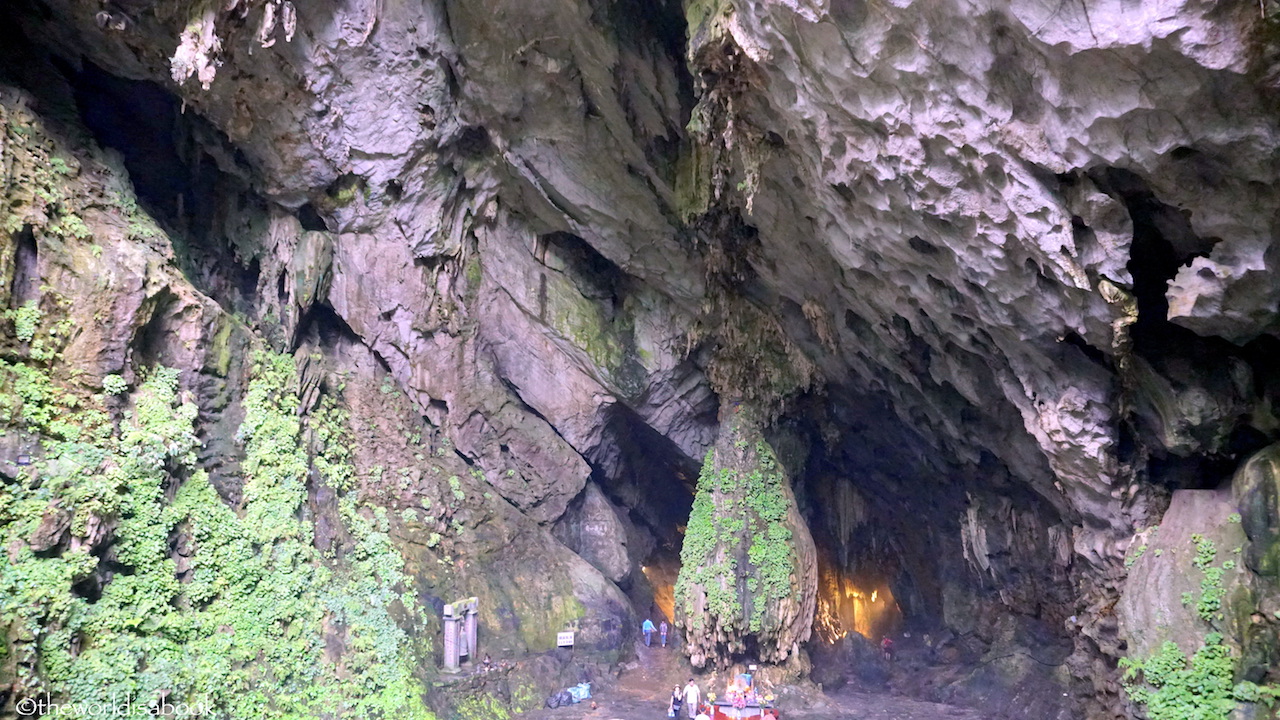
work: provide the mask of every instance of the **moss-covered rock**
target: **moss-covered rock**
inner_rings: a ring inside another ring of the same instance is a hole
[[[1232,492],[1239,510],[1241,525],[1249,540],[1244,555],[1246,564],[1260,575],[1280,579],[1280,443],[1261,450],[1247,460],[1236,473],[1232,481]]]
[[[681,570],[676,586],[676,621],[686,637],[684,646],[694,666],[721,666],[745,655],[767,663],[784,663],[810,635],[816,600],[817,582],[815,545],[799,512],[789,482],[772,449],[762,435],[754,412],[734,410],[714,448],[707,453],[681,551]]]
[[[1118,611],[1131,656],[1146,657],[1156,652],[1166,641],[1173,641],[1188,655],[1200,647],[1207,632],[1216,629],[1231,638],[1239,638],[1243,629],[1231,609],[1230,599],[1238,592],[1250,592],[1249,574],[1241,564],[1239,551],[1245,540],[1240,524],[1231,520],[1235,508],[1228,493],[1218,491],[1187,490],[1176,492],[1160,526],[1137,536],[1128,552],[1130,570]]]
[[[1268,676],[1279,648],[1274,623],[1261,612],[1269,594],[1266,581],[1253,575],[1243,564],[1244,530],[1231,493],[1224,490],[1184,490],[1176,492],[1160,526],[1138,534],[1128,554],[1131,569],[1117,611],[1129,650],[1123,663],[1130,699],[1146,707],[1151,718],[1224,717],[1239,701],[1255,702],[1276,688],[1254,684],[1275,680]]]

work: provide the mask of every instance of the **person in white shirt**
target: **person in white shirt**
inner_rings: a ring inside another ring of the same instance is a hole
[[[710,720],[710,718],[705,712],[699,712],[694,720]]]
[[[691,677],[684,689],[685,704],[688,710],[688,717],[694,720],[698,720],[700,699],[700,690]]]

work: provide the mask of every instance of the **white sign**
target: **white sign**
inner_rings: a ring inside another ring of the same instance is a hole
[[[557,647],[570,647],[574,646],[574,632],[570,631],[568,632],[561,632],[557,633]]]

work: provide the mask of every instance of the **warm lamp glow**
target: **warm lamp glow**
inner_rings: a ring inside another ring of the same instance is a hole
[[[644,575],[653,591],[653,601],[663,616],[674,621],[674,585],[679,573],[678,561],[670,562],[663,558],[658,558],[641,567],[641,571]],[[659,620],[654,618],[655,624]]]
[[[901,620],[901,612],[887,584],[871,582],[860,583],[823,563],[820,566],[819,593],[814,625],[819,637],[832,644],[854,632],[872,641],[877,641],[894,630]]]

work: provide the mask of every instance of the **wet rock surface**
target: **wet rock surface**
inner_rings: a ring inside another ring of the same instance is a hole
[[[1248,591],[1249,574],[1242,568],[1240,548],[1246,543],[1230,494],[1216,491],[1178,491],[1159,526],[1139,536],[1139,543],[1132,549],[1130,579],[1117,610],[1132,652],[1139,657],[1151,656],[1165,641],[1172,640],[1187,653],[1197,650],[1206,631],[1197,611],[1201,604],[1203,571],[1229,562],[1228,569],[1220,573],[1219,583],[1227,597]],[[1244,628],[1232,628],[1228,623],[1239,622],[1237,618],[1218,620],[1215,606],[1209,624],[1224,629],[1229,637],[1239,636]]]
[[[1233,498],[1239,510],[1243,530],[1249,541],[1244,557],[1248,566],[1260,575],[1272,578],[1280,577],[1280,447],[1273,445],[1260,451],[1249,459],[1236,474],[1232,484]]]

